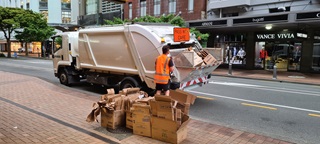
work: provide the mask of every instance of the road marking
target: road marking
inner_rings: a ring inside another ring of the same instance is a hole
[[[266,106],[258,105],[246,103],[241,103],[242,105],[247,106],[255,107],[267,109],[272,110],[277,110],[277,108],[270,107]]]
[[[244,102],[248,102],[252,103],[265,105],[277,107],[283,108],[296,110],[309,112],[318,113],[320,114],[320,111],[308,109],[301,108],[288,106],[282,105],[273,104],[269,103],[262,102],[249,100],[244,99],[236,98],[225,96],[213,94],[206,93],[194,91],[189,90],[188,92],[194,93],[197,94],[210,96],[214,97],[218,97],[221,98],[234,100]]]
[[[201,96],[197,96],[197,98],[209,100],[214,100],[214,98],[212,98]]]
[[[208,83],[212,84],[225,85],[237,87],[242,87],[254,89],[263,90],[273,91],[280,92],[292,93],[296,94],[309,95],[320,97],[320,92],[303,90],[291,89],[284,88],[270,87],[257,85],[245,84],[238,83],[224,82],[214,82],[212,81]]]
[[[316,114],[313,114],[311,113],[307,115],[315,117],[320,117],[320,115]]]

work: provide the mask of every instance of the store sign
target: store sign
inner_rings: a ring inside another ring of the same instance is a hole
[[[295,38],[295,34],[293,33],[280,33],[276,34],[256,34],[256,39],[259,40],[268,40],[283,39],[293,39]]]
[[[297,20],[310,19],[320,19],[320,12],[309,12],[307,13],[298,13],[297,16]]]
[[[226,25],[227,24],[227,20],[220,20],[216,21],[209,21],[199,22],[189,23],[190,28],[191,27],[206,26],[213,26],[218,25],[216,26],[221,25]]]
[[[252,23],[270,22],[273,21],[287,21],[288,19],[288,14],[283,14],[285,15],[268,16],[260,17],[246,18],[238,19],[234,19],[233,22],[235,24]]]

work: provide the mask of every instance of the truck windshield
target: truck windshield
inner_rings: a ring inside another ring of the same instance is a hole
[[[62,37],[60,36],[53,38],[54,42],[53,46],[52,44],[53,48],[54,53],[55,52],[61,49],[62,47]]]

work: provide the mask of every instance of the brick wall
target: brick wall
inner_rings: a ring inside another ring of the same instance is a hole
[[[194,10],[191,12],[188,11],[188,0],[177,0],[176,3],[176,14],[178,14],[180,10],[181,12],[181,17],[183,17],[186,21],[193,20],[197,20],[201,19],[201,11],[206,11],[206,0],[194,0]],[[124,4],[124,18],[127,19],[129,18],[129,3],[132,3],[132,18],[139,17],[140,17],[140,0],[128,0],[128,2]],[[154,0],[146,0],[147,2],[147,15],[155,16],[154,15]],[[168,14],[169,4],[169,0],[161,0],[161,10],[160,14]]]

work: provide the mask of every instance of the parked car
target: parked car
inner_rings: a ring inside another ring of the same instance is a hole
[[[25,48],[19,48],[18,51],[20,53],[25,52]],[[28,53],[32,53],[32,49],[30,48],[28,48]]]

